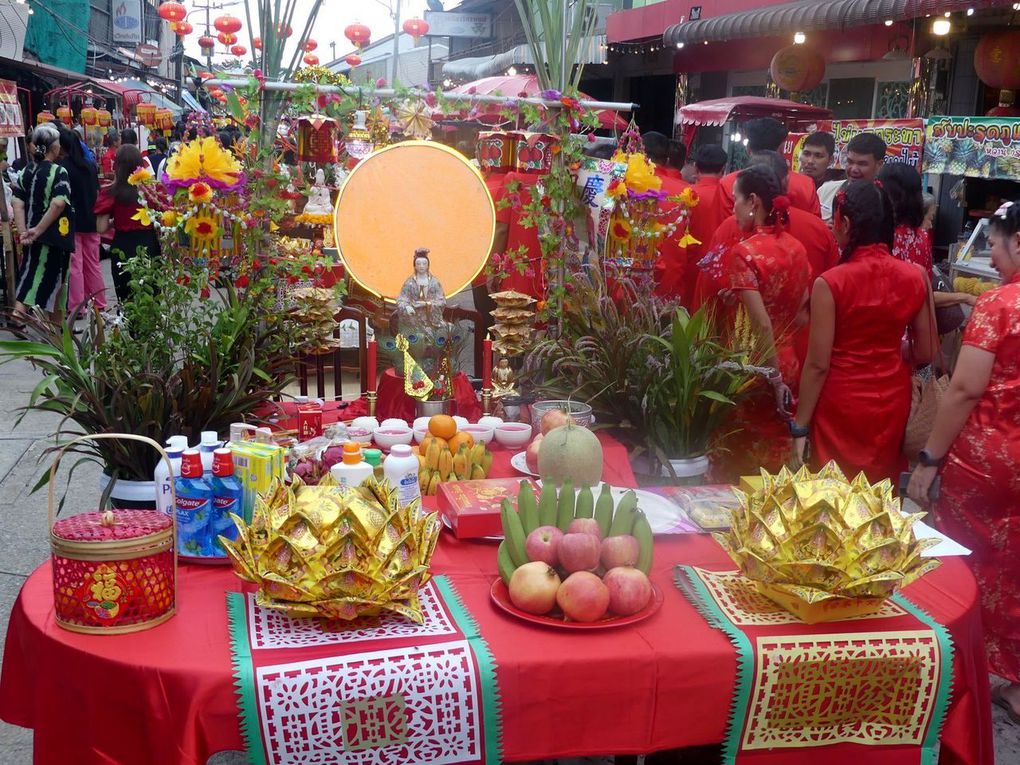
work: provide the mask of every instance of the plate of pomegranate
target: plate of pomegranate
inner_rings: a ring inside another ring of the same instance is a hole
[[[509,615],[530,623],[562,629],[585,630],[614,628],[641,622],[656,613],[662,605],[663,597],[661,590],[650,582],[644,573],[634,567],[618,567],[605,572],[601,577],[590,571],[575,572],[561,580],[559,574],[545,562],[534,561],[519,567],[514,573],[509,586],[499,577],[491,584],[490,595],[495,606]]]

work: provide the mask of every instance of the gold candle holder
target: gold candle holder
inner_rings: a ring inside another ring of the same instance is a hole
[[[492,412],[492,388],[483,388],[481,392],[481,400],[483,412],[484,415],[490,415]]]
[[[368,416],[375,416],[376,412],[377,399],[378,395],[376,391],[370,391],[366,393],[366,397],[368,402]]]

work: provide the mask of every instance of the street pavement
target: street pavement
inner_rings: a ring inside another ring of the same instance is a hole
[[[0,630],[5,634],[10,611],[25,578],[48,556],[46,496],[44,492],[30,493],[32,486],[49,464],[40,461],[59,422],[56,415],[30,411],[15,428],[19,408],[25,405],[39,377],[27,363],[15,362],[0,367],[0,517]],[[98,484],[99,470],[97,466],[83,465],[75,471],[73,487],[68,492],[63,514],[72,514],[93,509],[99,496]],[[32,761],[32,731],[0,722],[0,765],[29,765]],[[1000,765],[1020,764],[1020,726],[1013,725],[1002,710],[995,708],[994,715],[996,762]],[[211,765],[239,765],[244,762],[239,753],[223,753],[209,760]],[[53,699],[54,703],[73,703],[73,699]],[[0,339],[8,339],[8,334],[0,329]],[[608,762],[604,760],[590,760],[586,762]]]

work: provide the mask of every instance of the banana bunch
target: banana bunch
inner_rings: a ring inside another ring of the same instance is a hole
[[[530,561],[526,553],[526,537],[540,526],[553,526],[566,533],[572,521],[578,518],[595,518],[603,539],[614,536],[631,535],[638,540],[640,551],[636,567],[647,575],[651,569],[653,554],[653,533],[645,514],[637,507],[638,499],[634,491],[627,491],[616,504],[608,484],[603,483],[597,501],[591,487],[584,486],[576,496],[570,481],[565,482],[559,492],[551,481],[544,483],[537,500],[529,481],[522,481],[516,509],[509,499],[504,499],[501,508],[501,520],[504,537],[498,548],[497,559],[500,576],[508,586],[510,578],[516,568]]]
[[[419,453],[419,483],[423,495],[436,495],[440,483],[449,481],[485,479],[492,466],[492,455],[481,442],[470,446],[462,443],[455,454],[449,448],[432,441],[424,453]]]

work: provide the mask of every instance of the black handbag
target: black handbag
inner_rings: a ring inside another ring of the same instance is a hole
[[[935,316],[937,331],[940,336],[952,333],[960,328],[965,320],[965,315],[961,304],[949,305],[951,306],[935,307]],[[937,266],[933,270],[933,289],[938,292],[948,293],[953,291],[946,278]]]

